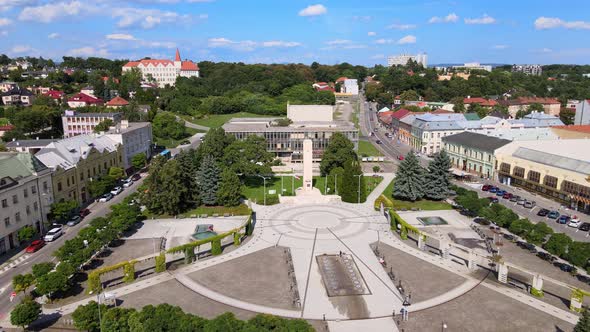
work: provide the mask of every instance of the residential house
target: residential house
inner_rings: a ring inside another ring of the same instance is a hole
[[[101,175],[106,175],[110,167],[123,167],[122,146],[105,135],[79,135],[51,143],[42,149],[34,156],[53,171],[52,184],[55,202],[61,202],[69,200],[76,200],[80,205],[90,202],[93,198],[88,187],[89,182],[98,179]]]
[[[472,104],[476,104],[488,109],[492,108],[498,104],[495,100],[482,98],[478,97],[470,98],[472,97],[466,97],[468,98],[464,98],[463,103],[465,107],[465,109],[468,109]]]
[[[101,99],[81,92],[69,98],[67,102],[69,107],[74,108],[84,107],[91,106],[99,106],[104,104],[104,101]]]
[[[3,124],[5,125],[0,125],[0,138],[4,136],[6,132],[13,130],[17,127],[14,126],[9,124]]]
[[[0,82],[0,92],[4,93],[5,92],[18,88],[18,84],[14,82],[6,81],[2,82]]]
[[[127,106],[129,105],[129,102],[123,98],[118,96],[109,101],[105,104],[107,108],[115,108],[115,109]]]
[[[50,90],[43,94],[43,95],[51,98],[57,103],[59,103],[65,95],[66,94],[62,91],[58,90]]]
[[[48,220],[47,215],[50,211],[50,206],[53,202],[53,193],[51,183],[51,170],[38,159],[29,153],[7,152],[0,152],[0,256],[9,250],[19,246],[18,231],[24,227],[30,226],[40,233],[44,232],[44,223]]]
[[[442,138],[444,149],[448,154],[452,165],[454,174],[461,176],[467,173],[490,179],[495,177],[495,151],[499,148],[511,142],[510,140],[493,137],[471,132],[463,132],[448,136]]]
[[[137,61],[131,61],[124,65],[122,69],[123,72],[130,71],[137,68],[142,74],[144,81],[155,81],[159,87],[164,87],[167,85],[174,86],[176,81],[177,77],[199,77],[199,69],[197,64],[189,60],[181,60],[180,54],[177,48],[174,61],[166,60],[145,59]]]
[[[323,82],[317,82],[312,85],[312,87],[317,91],[329,91],[334,92],[335,90],[329,83]]]
[[[122,113],[82,113],[70,110],[66,110],[62,118],[62,124],[64,133],[64,137],[72,137],[78,135],[91,134],[94,132],[94,128],[100,123],[108,119],[112,120],[115,125],[121,122],[122,117]]]
[[[355,96],[353,95],[358,95],[359,89],[358,83],[357,79],[346,79],[343,83],[342,87],[341,88],[341,93],[349,94]]]
[[[19,87],[17,87],[6,92],[2,93],[2,101],[4,105],[14,105],[31,106],[35,98],[35,95],[27,89],[23,89]]]

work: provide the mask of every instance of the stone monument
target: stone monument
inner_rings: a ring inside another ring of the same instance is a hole
[[[311,191],[313,188],[313,173],[312,169],[313,165],[313,144],[311,139],[305,139],[303,142],[303,191]]]

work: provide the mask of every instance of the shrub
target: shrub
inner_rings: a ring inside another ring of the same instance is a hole
[[[166,258],[164,253],[163,252],[159,254],[161,255],[156,256],[155,259],[155,272],[158,273],[164,272],[166,269]]]
[[[214,255],[219,255],[222,253],[221,244],[221,240],[215,240],[211,242],[211,254]]]

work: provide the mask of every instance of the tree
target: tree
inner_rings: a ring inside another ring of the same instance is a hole
[[[559,116],[562,122],[566,125],[570,125],[574,124],[575,116],[575,110],[574,110],[567,108],[562,108],[560,112]]]
[[[132,157],[131,163],[134,169],[137,170],[141,169],[146,166],[147,160],[146,154],[142,152],[137,154]]]
[[[567,235],[563,233],[553,233],[543,247],[549,252],[555,255],[560,257],[564,257],[569,248],[573,242],[571,238]]]
[[[217,202],[217,195],[219,178],[220,172],[217,166],[217,162],[210,156],[206,156],[201,163],[199,170],[197,173],[197,182],[198,188],[200,195],[201,201],[206,205],[215,205]]]
[[[429,163],[428,172],[426,175],[426,180],[424,184],[424,194],[426,198],[433,200],[441,200],[446,199],[450,191],[450,174],[451,162],[445,150],[443,150],[435,156],[435,158]]]
[[[233,142],[233,138],[227,135],[226,134],[223,128],[214,128],[208,131],[204,137],[203,141],[199,146],[197,152],[199,162],[206,156],[211,156],[218,161],[222,159],[225,148]]]
[[[526,237],[527,241],[539,245],[543,243],[548,235],[553,234],[553,229],[550,227],[544,222],[540,222],[533,225],[532,228]]]
[[[465,108],[464,101],[463,97],[453,97],[449,102],[454,105],[453,107],[453,111],[457,113],[463,113],[465,112]]]
[[[590,310],[587,309],[582,312],[582,316],[578,321],[574,328],[573,332],[590,332]]]
[[[88,184],[88,188],[90,193],[93,197],[97,197],[102,195],[110,191],[115,185],[115,179],[110,176],[106,175],[98,178]]]
[[[421,199],[424,195],[424,170],[421,166],[418,159],[412,150],[400,164],[393,189],[393,197],[398,199],[414,201]]]
[[[339,189],[339,193],[342,199],[342,201],[352,203],[358,203],[366,201],[366,186],[360,164],[357,160],[351,159],[344,164],[344,171],[342,183],[342,187]]]
[[[67,291],[70,286],[69,275],[67,275],[61,271],[53,271],[37,279],[36,292],[43,295],[48,295],[49,297],[56,292],[61,291]]]
[[[198,152],[193,149],[181,151],[175,158],[178,162],[179,169],[180,175],[181,173],[180,180],[181,182],[187,190],[186,197],[187,201],[196,206],[200,205],[200,199],[198,186],[197,181],[197,176],[199,165]]]
[[[373,172],[375,173],[379,173],[381,169],[378,165],[376,165],[372,167]]]
[[[22,302],[15,307],[12,311],[10,315],[10,321],[13,325],[22,327],[24,331],[24,329],[36,320],[37,320],[41,312],[41,305],[29,297],[25,297]]]
[[[244,140],[238,140],[233,142],[225,148],[222,163],[236,173],[241,175],[268,174],[272,172],[269,164],[273,159],[273,154],[266,150],[267,146],[266,140],[262,137],[256,136],[249,136]]]
[[[236,173],[228,169],[226,169],[222,172],[217,193],[217,200],[219,205],[228,206],[226,207],[236,206],[240,204],[241,194],[241,183],[239,178]]]
[[[82,330],[92,332],[100,330],[99,319],[99,307],[98,303],[94,301],[91,301],[87,304],[78,306],[72,314],[74,325],[78,330]],[[107,307],[101,304],[100,310],[106,313]]]
[[[146,190],[142,193],[141,200],[149,210],[155,213],[162,214],[176,215],[184,210],[193,203],[188,196],[188,190],[182,181],[183,174],[181,174],[178,160],[173,159],[168,161],[161,157],[156,157],[150,168],[150,176],[145,180]]]
[[[164,139],[172,138],[173,139],[181,139],[186,137],[186,129],[183,122],[177,119],[173,114],[167,113],[157,113],[152,123],[153,127],[153,132],[154,136]]]
[[[356,159],[357,156],[354,150],[354,145],[344,134],[337,132],[332,135],[330,142],[324,151],[320,165],[321,176],[324,176],[330,173],[333,168],[339,167],[344,168],[345,163],[352,159]]]
[[[73,211],[79,208],[79,203],[74,200],[67,200],[69,201],[58,202],[51,204],[51,215],[57,220],[63,220],[67,219],[71,215]]]
[[[407,91],[403,91],[400,95],[400,99],[403,101],[415,101],[419,100],[419,96],[418,93],[414,90],[405,90]]]
[[[590,243],[586,242],[582,242],[574,241],[570,246],[568,251],[566,255],[566,259],[571,263],[577,266],[584,268],[588,265],[588,262],[590,258]]]
[[[46,275],[54,269],[55,265],[51,262],[41,262],[43,263],[39,263],[32,266],[32,273],[36,280],[37,279],[38,279],[45,275]]]
[[[115,181],[120,179],[124,177],[125,176],[125,172],[123,168],[119,167],[110,167],[108,172],[108,176],[114,179]]]
[[[36,234],[36,232],[35,228],[29,225],[20,228],[17,235],[19,241],[28,241],[32,239]]]
[[[106,119],[102,121],[94,127],[93,132],[96,133],[104,132],[108,131],[111,126],[114,126],[114,122],[110,119]]]
[[[26,290],[33,285],[35,281],[35,277],[31,274],[18,274],[13,277],[12,281],[12,285],[16,293],[21,292],[26,293]]]
[[[129,332],[130,330],[128,320],[131,315],[137,311],[132,308],[115,307],[113,308],[108,308],[102,316],[102,332]]]

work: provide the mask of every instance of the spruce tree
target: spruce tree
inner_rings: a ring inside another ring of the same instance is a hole
[[[236,173],[229,169],[225,169],[222,173],[219,183],[219,187],[217,191],[217,200],[219,205],[228,206],[236,206],[240,204],[241,192],[241,183],[239,178]]]
[[[354,149],[354,145],[343,133],[334,133],[331,138],[330,142],[324,151],[320,165],[321,176],[324,176],[330,173],[333,168],[339,167],[343,167],[348,160],[357,159]]]
[[[342,188],[337,188],[343,202],[355,203],[359,203],[359,188],[360,190],[360,202],[364,202],[366,199],[366,187],[363,175],[360,164],[357,160],[350,160],[344,164],[344,172],[342,176]],[[359,174],[360,176],[360,189],[359,186]],[[338,181],[340,184],[340,179]]]
[[[424,185],[424,194],[426,198],[433,200],[442,200],[448,197],[448,194],[450,190],[450,174],[451,162],[445,150],[443,150],[436,155],[434,159],[429,163],[428,172],[426,176],[426,181]]]
[[[201,201],[206,205],[213,205],[217,204],[217,195],[220,172],[215,159],[211,156],[205,156],[202,161],[197,174],[197,183],[200,194]]]
[[[183,183],[187,190],[187,194],[186,201],[192,205],[197,207],[200,203],[199,194],[197,183],[197,172],[199,167],[197,159],[197,155],[196,150],[192,149],[188,151],[184,150],[179,153],[175,159],[178,161],[180,170],[180,179],[182,183]]]
[[[590,332],[590,313],[589,309],[586,309],[582,314],[582,316],[574,328],[573,332]]]
[[[400,164],[395,180],[393,191],[393,197],[398,199],[414,201],[421,199],[424,195],[424,180],[425,171],[421,166],[418,159],[412,150]]]

